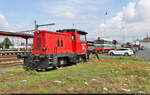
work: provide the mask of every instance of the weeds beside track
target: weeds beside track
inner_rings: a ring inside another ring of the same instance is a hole
[[[120,56],[114,57],[108,57],[104,55],[100,55],[101,57],[101,61],[97,61],[95,56],[91,56],[91,58],[88,62],[70,66],[68,66],[51,71],[39,72],[33,71],[29,72],[25,71],[22,67],[18,67],[5,70],[1,71],[0,74],[0,92],[3,93],[124,93],[122,94],[131,93],[150,93],[150,61],[138,58],[134,56],[132,57],[118,57]]]

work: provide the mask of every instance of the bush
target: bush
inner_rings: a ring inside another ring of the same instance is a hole
[[[34,69],[29,68],[31,67],[23,66],[23,68],[26,72],[27,70],[30,75],[36,74],[37,71]]]

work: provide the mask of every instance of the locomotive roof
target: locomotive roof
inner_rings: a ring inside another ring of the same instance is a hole
[[[81,34],[88,34],[88,33],[82,30],[76,29],[64,29],[63,30],[59,30],[55,31],[58,32],[69,31],[76,31]]]

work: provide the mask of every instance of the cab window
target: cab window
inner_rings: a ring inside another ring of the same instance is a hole
[[[59,40],[57,40],[57,45],[59,48]]]
[[[86,41],[85,36],[85,35],[80,34],[80,41]]]
[[[72,32],[72,41],[75,41],[75,36]]]
[[[61,47],[63,47],[63,41],[61,39]]]

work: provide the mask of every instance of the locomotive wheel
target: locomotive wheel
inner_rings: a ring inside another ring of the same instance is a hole
[[[60,66],[64,66],[66,63],[66,59],[65,58],[61,58],[60,63],[59,62]]]
[[[65,58],[60,58],[58,59],[58,63],[56,67],[57,68],[59,68],[66,65],[67,63],[67,59]]]
[[[78,63],[83,62],[84,62],[84,58],[81,56],[79,56],[78,59]]]

